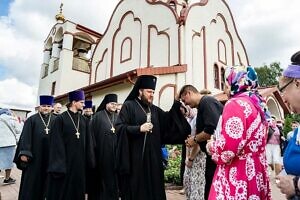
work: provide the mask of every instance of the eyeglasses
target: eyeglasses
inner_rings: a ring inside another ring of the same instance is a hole
[[[294,80],[295,79],[291,79],[291,80],[284,85],[285,86],[279,87],[278,88],[281,93],[283,93],[287,86],[288,87]]]

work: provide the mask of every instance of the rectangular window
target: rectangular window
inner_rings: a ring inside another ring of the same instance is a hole
[[[217,65],[215,63],[214,68],[214,80],[215,84],[214,82],[214,87],[218,89],[220,88],[219,81],[219,69]]]
[[[56,82],[53,82],[52,85],[51,91],[51,95],[55,95],[55,92]]]

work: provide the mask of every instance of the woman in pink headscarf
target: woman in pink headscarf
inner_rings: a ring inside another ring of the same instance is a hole
[[[257,92],[257,75],[252,67],[236,66],[228,67],[225,71],[226,92],[230,98],[226,104],[214,135],[214,139],[207,144],[207,149],[212,155],[212,159],[216,162],[217,166],[214,176],[213,183],[210,190],[209,199],[223,199],[235,199],[267,200],[271,199],[265,151],[266,141],[267,122],[266,119],[269,118],[269,114],[265,106],[265,102]]]

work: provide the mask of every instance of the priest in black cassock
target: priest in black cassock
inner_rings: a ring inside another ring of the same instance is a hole
[[[26,120],[23,128],[18,146],[14,160],[18,168],[22,170],[22,174],[20,187],[19,192],[19,200],[40,200],[45,199],[46,191],[48,159],[49,151],[49,138],[52,133],[52,126],[55,116],[51,112],[54,98],[52,96],[42,95],[40,98],[40,105],[37,113],[33,115]]]
[[[97,188],[95,184],[95,182],[97,179],[94,167],[93,169],[92,169],[87,166],[86,169],[86,192],[88,199],[89,200],[91,200],[96,199],[92,197],[95,195],[95,191]],[[90,126],[92,118],[93,118],[93,112],[92,107],[93,109],[93,104],[92,100],[85,100],[83,110],[83,116],[86,117],[88,122],[89,122],[89,126]],[[92,135],[93,140],[94,140],[94,136]]]
[[[115,123],[118,115],[116,111],[117,107],[117,94],[107,94],[104,98],[97,110],[91,122],[91,131],[94,136],[96,144],[96,175],[97,179],[95,183],[95,194],[93,199],[102,200],[118,200],[119,195],[118,192],[117,176],[116,167],[116,158],[117,136],[115,130]],[[88,199],[90,200],[90,194]]]
[[[93,104],[92,100],[85,100],[85,104],[84,102],[85,105],[83,109],[83,114],[87,119],[91,120],[93,115],[93,109],[92,111],[93,105]]]
[[[120,188],[122,200],[166,200],[164,184],[164,179],[161,146],[163,144],[183,144],[185,140],[190,132],[190,126],[180,111],[181,102],[175,101],[169,112],[165,112],[158,107],[152,104],[153,100],[156,83],[156,77],[148,75],[141,75],[137,80],[131,92],[125,101],[120,112],[116,123],[116,127],[118,138],[118,146],[117,153],[118,169],[120,177]]]
[[[68,110],[56,117],[52,129],[52,133],[50,137],[50,146],[49,165],[48,169],[49,175],[49,185],[48,189],[47,200],[85,200],[85,180],[86,166],[90,167],[94,167],[94,156],[93,152],[94,144],[88,128],[88,120],[79,112],[83,110],[85,96],[82,90],[69,92],[69,102],[67,105]]]

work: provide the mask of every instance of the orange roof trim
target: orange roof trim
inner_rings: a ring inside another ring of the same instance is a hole
[[[133,83],[134,78],[135,78],[142,75],[161,75],[179,73],[183,73],[187,71],[187,65],[185,64],[186,65],[181,65],[162,67],[152,67],[138,68],[118,75],[93,84],[79,89],[84,91],[86,94],[100,90],[116,85],[118,85],[127,82],[131,82]],[[55,100],[58,101],[62,100],[68,96],[68,93],[66,93],[55,97]]]

